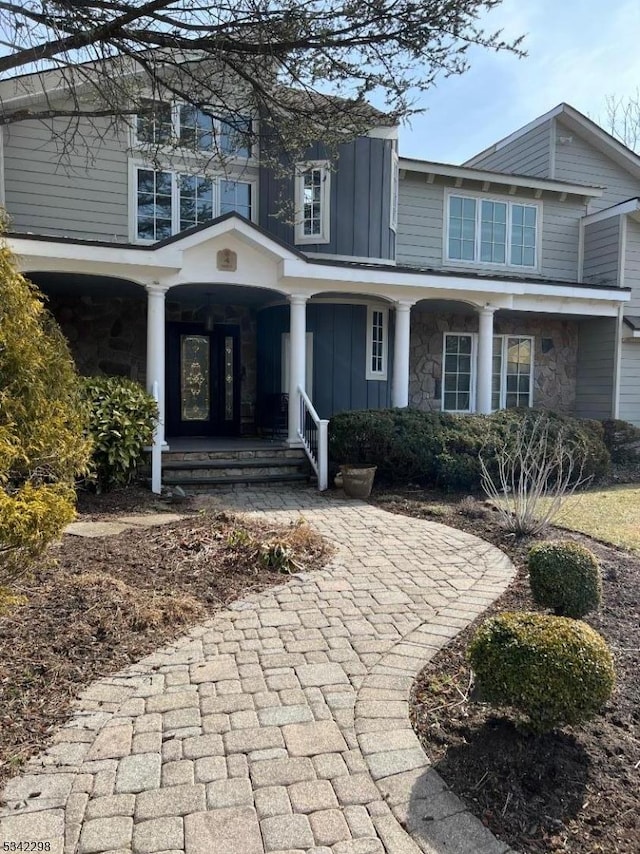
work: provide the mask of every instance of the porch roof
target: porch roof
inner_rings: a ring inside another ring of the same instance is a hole
[[[298,250],[277,239],[257,225],[233,212],[152,245],[135,245],[26,234],[9,234],[8,244],[19,257],[24,272],[62,272],[115,277],[135,282],[148,288],[158,286],[166,290],[179,285],[193,283],[236,285],[271,289],[285,296],[299,294],[309,297],[324,292],[351,293],[392,301],[416,302],[425,299],[455,299],[479,306],[490,304],[496,308],[573,314],[616,315],[620,304],[630,300],[630,289],[626,288],[470,271],[453,271],[308,257]],[[219,269],[215,262],[215,253],[223,248],[237,252],[236,270]]]

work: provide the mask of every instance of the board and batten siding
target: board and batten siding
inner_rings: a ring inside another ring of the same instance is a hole
[[[604,188],[602,197],[590,199],[589,212],[595,212],[640,195],[640,181],[612,159],[601,152],[584,139],[558,122],[556,137],[555,170],[555,179],[563,181],[600,186]]]
[[[362,137],[340,146],[338,157],[330,176],[330,238],[327,244],[306,244],[299,246],[305,252],[376,259],[393,260],[395,256],[395,235],[391,227],[391,171],[393,166],[392,141],[378,138]],[[276,237],[290,245],[295,245],[293,220],[293,179],[284,180],[265,167],[260,170],[259,224]],[[307,152],[307,160],[325,160],[328,152],[318,143]]]
[[[576,383],[576,415],[583,418],[602,419],[611,418],[613,411],[617,338],[616,334],[617,318],[590,318],[579,321],[577,370]]]
[[[583,282],[590,284],[618,285],[620,273],[620,245],[622,221],[620,216],[610,218],[586,225],[584,229],[584,247]]]
[[[433,268],[456,269],[455,263],[444,262],[443,254],[446,208],[446,185],[442,183],[427,183],[424,175],[407,172],[399,184],[398,232],[396,248],[397,264]],[[576,199],[558,200],[544,198],[542,202],[542,260],[540,272],[541,277],[576,282],[578,273],[579,222],[584,213],[584,205]],[[506,196],[502,192],[488,193],[484,194],[488,198],[508,199],[512,201],[535,202],[533,195]],[[465,188],[455,189],[452,183],[448,188],[461,195],[465,195]],[[514,275],[520,274],[519,269],[511,267],[507,270]],[[488,269],[479,264],[476,269]],[[470,266],[466,265],[460,269],[468,270]],[[528,270],[521,274],[532,275]]]
[[[313,379],[312,402],[321,418],[329,418],[341,411],[385,408],[391,406],[391,390],[393,339],[393,315],[389,316],[387,380],[366,380],[367,306],[359,304],[308,303],[306,330],[313,335]],[[264,308],[258,315],[258,386],[261,396],[281,392],[282,362],[282,335],[289,332],[289,307],[284,305]]]
[[[491,170],[505,173],[525,175],[544,178],[549,177],[550,171],[550,164],[551,142],[550,137],[551,121],[547,121],[542,125],[527,132],[496,150],[489,150],[480,156],[472,158],[466,165],[471,165],[475,168]]]
[[[126,132],[117,136],[106,120],[95,120],[98,130],[87,122],[83,122],[74,145],[62,157],[55,138],[60,139],[67,123],[63,118],[48,124],[30,121],[12,124],[4,130],[5,204],[10,218],[10,229],[15,232],[29,232],[46,235],[115,241],[128,241],[128,161]]]

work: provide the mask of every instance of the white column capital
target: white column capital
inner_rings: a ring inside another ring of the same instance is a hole
[[[488,304],[486,304],[480,308],[479,307],[478,313],[482,316],[486,317],[493,316],[497,310],[497,308]]]
[[[287,298],[291,305],[304,305],[309,300],[309,296],[304,294],[290,294]]]
[[[394,302],[394,307],[397,312],[410,312],[411,308],[416,304],[415,301],[407,300],[398,300]]]
[[[167,292],[171,287],[168,285],[155,282],[145,284],[145,288],[150,298],[151,297],[164,297]]]

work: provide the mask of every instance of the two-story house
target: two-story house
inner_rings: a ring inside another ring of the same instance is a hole
[[[640,423],[640,343],[640,320],[632,309],[640,295],[640,159],[565,104],[460,167],[400,157],[397,148],[397,129],[375,119],[368,134],[342,145],[338,157],[329,163],[320,143],[286,178],[274,175],[239,137],[218,126],[217,137],[228,145],[227,168],[198,170],[188,148],[164,164],[145,160],[143,145],[163,121],[179,146],[184,132],[204,122],[192,108],[170,103],[165,116],[134,122],[129,135],[89,127],[64,164],[57,165],[54,128],[28,120],[5,127],[2,137],[0,195],[10,217],[8,240],[25,272],[47,295],[82,371],[124,374],[141,380],[157,393],[163,418],[157,442],[166,447],[185,437],[247,436],[273,426],[274,405],[283,404],[288,443],[299,445],[319,421],[343,410],[391,406],[487,413],[499,407],[538,406],[588,417],[624,417]],[[294,215],[287,222],[277,208],[283,196],[291,198]]]

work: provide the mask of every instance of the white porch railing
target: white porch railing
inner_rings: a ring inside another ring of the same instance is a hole
[[[298,435],[302,442],[308,458],[316,474],[318,482],[318,489],[323,492],[328,486],[328,420],[320,419],[305,391],[299,385],[298,390],[300,405]]]

